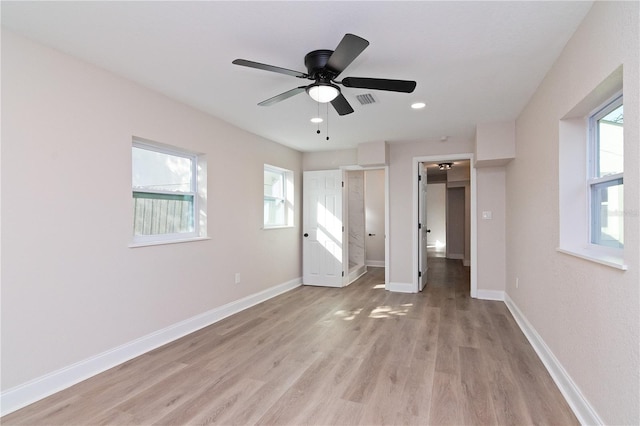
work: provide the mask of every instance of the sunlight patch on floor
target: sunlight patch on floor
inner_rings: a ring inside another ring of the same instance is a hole
[[[334,315],[338,316],[342,319],[346,321],[350,321],[356,318],[357,314],[358,316],[362,310],[362,308],[358,308],[360,309],[350,310],[341,310],[337,311]]]
[[[377,307],[370,312],[369,318],[390,318],[393,316],[405,316],[409,312],[410,308],[414,304],[404,304],[399,307],[383,306]]]

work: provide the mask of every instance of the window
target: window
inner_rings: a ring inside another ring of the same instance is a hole
[[[293,226],[293,172],[288,170],[268,165],[264,165],[264,228],[269,228],[288,227]]]
[[[624,210],[623,171],[624,163],[623,114],[623,67],[620,66],[560,118],[558,139],[559,243],[557,250],[562,253],[623,270],[627,270],[624,248]]]
[[[623,208],[623,107],[622,96],[619,96],[589,117],[589,148],[590,159],[589,164],[588,191],[590,202],[590,243],[598,245],[617,248],[624,248]]]
[[[134,244],[158,243],[176,241],[182,241],[200,237],[198,179],[198,155],[174,148],[134,139],[132,150],[133,235]]]

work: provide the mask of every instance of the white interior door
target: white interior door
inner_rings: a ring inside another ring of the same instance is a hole
[[[427,228],[427,173],[425,163],[419,163],[418,201],[418,215],[419,221],[418,225],[419,229],[418,247],[419,257],[419,269],[418,274],[419,290],[422,291],[427,281],[427,238],[429,230]]]
[[[343,213],[343,172],[339,170],[304,172],[303,177],[303,284],[334,287],[342,287],[344,282],[344,269],[345,261]]]

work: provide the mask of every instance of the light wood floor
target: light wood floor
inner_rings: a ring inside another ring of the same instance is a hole
[[[398,294],[384,291],[384,269],[374,268],[357,282],[344,289],[301,287],[247,310],[108,371],[1,419],[2,424],[54,425],[59,424],[91,425],[96,424],[222,424],[335,425],[430,424],[475,425],[578,424],[576,418],[502,302],[469,299],[469,270],[456,261],[432,257],[429,272],[429,284],[422,294]]]

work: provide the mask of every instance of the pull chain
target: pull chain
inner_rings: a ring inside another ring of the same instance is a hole
[[[320,102],[317,102],[317,117],[320,117]],[[318,123],[317,134],[319,134],[321,133],[320,128],[320,120]]]
[[[329,103],[327,103],[327,134],[326,139],[328,142],[329,138]]]

